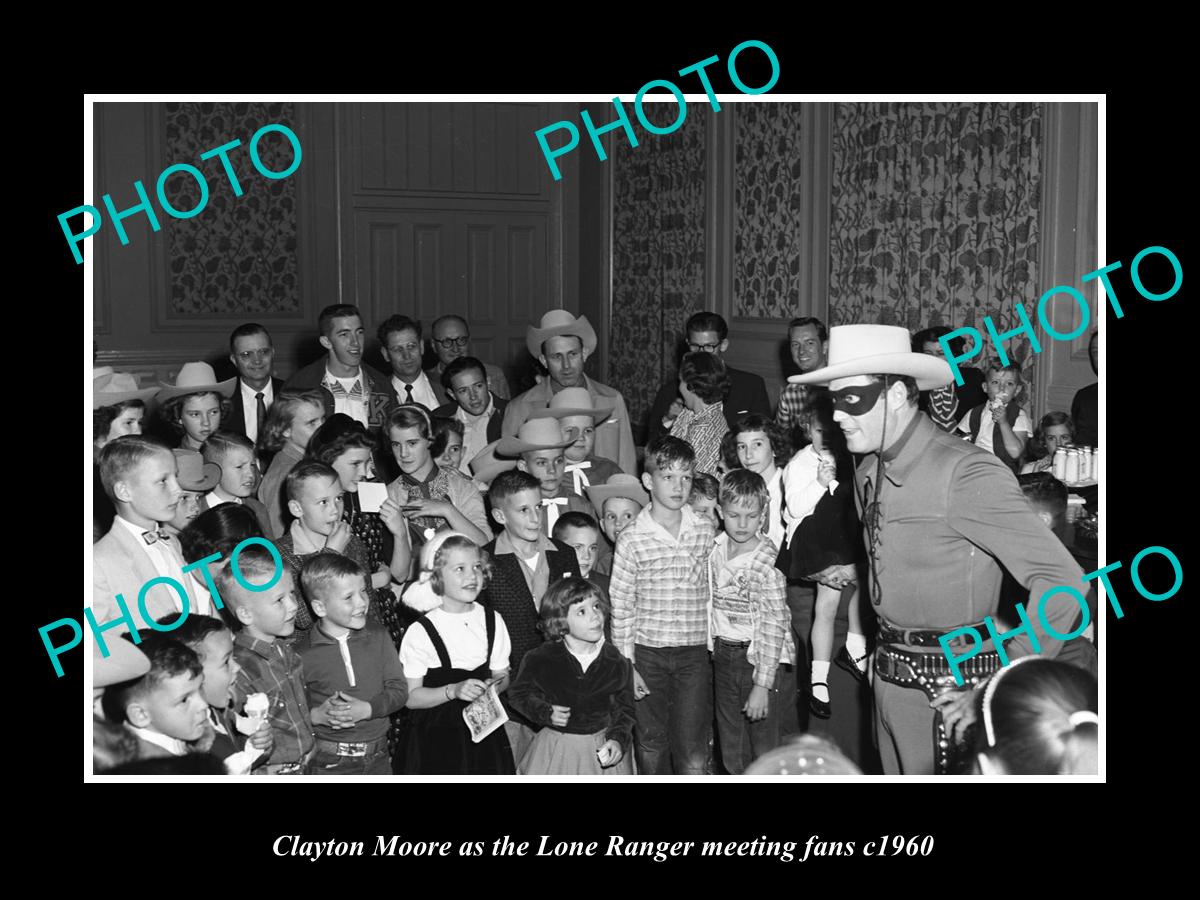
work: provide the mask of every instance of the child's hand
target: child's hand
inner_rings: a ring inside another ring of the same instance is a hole
[[[822,459],[818,467],[817,481],[823,487],[828,487],[831,482],[835,479],[836,469],[832,462],[828,462]]]
[[[756,684],[751,690],[747,702],[743,708],[743,712],[747,719],[752,722],[764,719],[767,715],[768,711],[769,693],[768,689]]]
[[[318,706],[310,709],[310,719],[313,725],[320,725],[325,726],[332,725],[329,716],[336,694],[329,697],[322,703]]]
[[[570,716],[570,707],[555,705],[552,704],[552,713],[550,719],[550,724],[560,727],[565,727],[568,723]]]
[[[366,701],[347,695],[339,690],[335,696],[345,705],[335,712],[343,721],[349,720],[347,727],[365,719],[371,718],[372,712],[370,704]]]
[[[398,536],[402,534],[407,535],[408,529],[398,503],[389,497],[381,506],[379,514],[384,524],[393,535]]]
[[[664,422],[668,420],[673,421],[680,415],[684,408],[683,400],[677,396],[671,403],[667,412],[664,418]]]
[[[635,701],[640,700],[650,693],[641,675],[635,668],[634,671],[634,695]]]
[[[259,728],[254,734],[249,737],[248,742],[253,748],[269,754],[273,749],[273,733],[269,721],[264,719]]]
[[[453,685],[451,692],[451,696],[467,702],[472,702],[486,692],[487,687],[485,683],[478,679],[468,679]]]
[[[353,535],[353,533],[348,523],[344,521],[339,521],[327,539],[326,544],[326,548],[342,554],[348,545]]]
[[[619,763],[623,758],[623,751],[619,742],[610,738],[598,749],[597,754],[598,760],[602,768],[609,768]]]

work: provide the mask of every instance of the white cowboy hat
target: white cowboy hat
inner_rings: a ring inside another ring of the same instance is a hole
[[[589,355],[595,351],[597,344],[597,338],[593,328],[585,316],[575,317],[566,310],[554,309],[544,314],[539,327],[529,326],[527,330],[527,348],[532,356],[536,359],[542,355],[542,343],[555,336],[573,335],[579,337],[583,344],[584,349]]]
[[[826,384],[836,379],[863,375],[888,374],[912,376],[920,390],[928,390],[952,383],[955,379],[945,359],[911,351],[911,336],[905,327],[864,324],[834,326],[830,329],[828,363],[825,367],[806,373],[790,376],[788,382],[794,384]]]
[[[564,448],[572,444],[573,440],[562,440],[560,427],[557,419],[542,417],[530,419],[521,425],[516,436],[502,438],[497,444],[495,451],[498,456],[514,457],[529,451]]]
[[[469,467],[475,480],[488,486],[496,476],[503,472],[516,468],[518,462],[514,459],[501,459],[496,456],[496,450],[499,440],[489,444],[469,461]]]
[[[611,476],[606,483],[588,487],[586,491],[589,499],[597,512],[603,513],[603,506],[606,500],[617,497],[629,499],[644,507],[651,499],[637,477],[623,473],[618,473]]]
[[[138,388],[136,377],[132,374],[115,372],[110,366],[93,368],[93,409],[134,400],[148,402],[158,389],[153,387],[144,389]]]
[[[227,398],[232,397],[236,386],[236,377],[217,383],[213,367],[205,362],[189,362],[182,366],[177,376],[175,384],[160,382],[161,388],[155,398],[160,402],[164,402],[172,398],[189,394],[212,392],[220,394]]]
[[[547,407],[536,409],[531,412],[531,418],[552,418],[559,419],[576,416],[587,416],[593,419],[594,424],[598,425],[612,413],[615,407],[611,405],[601,405],[593,406],[591,396],[586,388],[564,388],[552,397]]]

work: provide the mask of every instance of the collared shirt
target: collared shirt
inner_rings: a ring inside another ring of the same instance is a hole
[[[184,742],[151,729],[140,728],[127,723],[125,727],[138,738],[162,748],[173,756],[185,756],[188,751]]]
[[[747,660],[754,669],[752,680],[755,685],[773,689],[779,663],[791,663],[795,658],[795,648],[791,633],[791,618],[786,599],[786,583],[783,574],[774,566],[779,548],[768,538],[762,536],[754,549],[730,559],[728,535],[723,533],[715,539],[710,564],[710,576],[713,586],[712,635],[736,641],[748,640]]]
[[[243,630],[236,634],[234,640],[234,658],[239,667],[231,685],[231,705],[235,711],[244,713],[244,703],[250,694],[261,692],[267,694],[269,699],[268,715],[274,739],[274,748],[269,758],[258,760],[265,765],[305,762],[315,743],[307,702],[301,658],[292,647],[278,640],[269,643],[255,638]]]
[[[806,385],[788,383],[784,388],[780,396],[776,416],[776,422],[787,431],[796,424],[801,414],[807,407],[810,388]]]
[[[487,406],[484,412],[477,416],[468,412],[460,404],[454,416],[463,426],[463,449],[459,470],[470,477],[472,474],[468,463],[488,445],[487,430],[490,419],[496,412],[496,407],[490,392]]]
[[[202,496],[202,502],[208,510],[224,503],[234,503],[239,505],[243,504],[243,498],[235,497],[228,499],[220,498],[215,489]]]
[[[188,612],[197,614],[216,615],[207,590],[200,591],[190,576],[183,572],[183,561],[174,543],[160,539],[148,545],[142,536],[147,530],[117,515],[114,519],[114,524],[119,523],[135,537],[137,543],[147,554],[158,576],[171,578],[183,586],[188,595]],[[169,596],[176,612],[183,612],[183,599],[177,590],[166,584],[159,584],[151,588],[147,595],[148,600],[151,592],[161,596]],[[127,605],[134,609],[138,601],[137,597],[126,597]]]
[[[506,529],[496,539],[493,555],[512,554],[522,563],[519,567],[529,589],[535,605],[540,608],[542,598],[547,590],[550,579],[550,574],[545,551],[557,549],[546,535],[539,535],[535,548],[537,552],[536,561],[531,564],[532,557],[527,559],[517,552]]]
[[[370,387],[365,373],[360,365],[358,373],[352,377],[346,378],[335,376],[326,367],[321,385],[331,392],[334,400],[334,413],[344,413],[369,428],[369,405]]]
[[[721,456],[721,446],[723,437],[729,430],[722,402],[706,405],[700,412],[694,412],[690,409],[684,409],[677,418],[671,427],[670,434],[686,441],[693,447],[696,456],[695,471],[716,476]]]
[[[713,547],[714,529],[711,522],[696,515],[687,506],[683,508],[678,539],[651,517],[652,503],[642,510],[637,517],[618,537],[611,576],[610,595],[612,606],[612,642],[626,656],[633,659],[635,643],[653,647],[675,647],[705,645],[708,640],[709,583],[707,565]]]
[[[1043,655],[1056,656],[1062,644],[1046,635],[1037,612],[1039,599],[1052,588],[1069,585],[1086,597],[1088,586],[1069,552],[1027,503],[1013,474],[997,457],[937,428],[927,416],[919,415],[885,454],[884,484],[878,494],[881,511],[875,565],[879,588],[874,611],[890,623],[904,629],[947,630],[976,623],[997,611],[1004,565],[1030,593],[1029,616]],[[1067,634],[1080,609],[1070,596],[1059,593],[1044,604],[1046,619],[1059,634]],[[856,502],[860,516],[874,489],[878,454],[866,453],[856,472]],[[1006,653],[1015,658],[1033,651],[1028,631],[1005,642]]]
[[[558,517],[567,512],[580,512],[590,516],[595,519],[599,519],[590,501],[584,497],[574,493],[572,479],[564,475],[557,491],[553,498],[540,497],[540,502],[543,508],[543,527],[546,537],[553,537],[553,529]]]
[[[239,379],[239,383],[242,400],[245,434],[252,443],[257,441],[258,435],[257,410],[257,391]],[[267,383],[261,391],[267,412],[273,403],[273,384],[269,378]]]
[[[412,394],[412,402],[423,405],[427,410],[432,411],[441,405],[425,372],[423,371],[411,382]],[[393,375],[391,380],[401,404],[408,403],[407,385],[399,376]]]
[[[386,735],[389,725],[389,716],[404,707],[408,695],[407,684],[396,648],[386,630],[370,624],[361,629],[352,630],[340,639],[326,633],[320,620],[295,646],[303,665],[303,677],[309,710],[315,708],[338,691],[370,703],[372,717],[358,721],[352,728],[336,730],[329,726],[313,725],[317,737],[335,742],[370,742]]]

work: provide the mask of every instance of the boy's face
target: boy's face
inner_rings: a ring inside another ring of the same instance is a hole
[[[201,657],[204,673],[203,696],[207,705],[220,709],[227,707],[229,687],[233,676],[232,656],[233,650],[233,636],[229,630],[223,629],[206,635],[202,643],[191,647]]]
[[[422,341],[413,329],[405,329],[400,331],[393,331],[388,335],[386,344],[382,348],[382,354],[391,367],[393,373],[409,383],[420,376],[423,353]]]
[[[542,495],[546,497],[554,496],[558,491],[561,484],[565,461],[563,449],[549,449],[545,450],[528,451],[523,454],[518,467],[539,479]]]
[[[658,469],[652,473],[642,473],[643,486],[650,492],[652,502],[670,510],[680,510],[687,501],[692,487],[694,467],[681,464],[675,464],[668,467]]]
[[[724,522],[724,529],[730,540],[738,544],[744,544],[754,539],[758,534],[762,525],[763,511],[761,504],[753,501],[738,500],[734,502],[726,503],[721,505],[721,512]]]
[[[357,484],[369,476],[369,466],[371,458],[371,452],[368,448],[348,448],[330,464],[338,474],[341,490],[357,494]]]
[[[256,487],[258,472],[253,453],[245,448],[234,445],[225,455],[220,464],[221,472],[220,485],[223,491],[232,496],[242,498],[250,496]]]
[[[430,441],[422,437],[420,428],[415,426],[407,428],[394,427],[389,430],[389,438],[393,455],[403,472],[414,475],[424,468],[429,459]]]
[[[167,449],[154,454],[136,466],[120,481],[114,485],[114,493],[118,500],[129,504],[138,516],[156,522],[170,522],[174,518],[182,493],[176,478],[177,466],[174,454]]]
[[[293,413],[292,424],[285,434],[286,438],[302,449],[306,449],[314,433],[324,424],[325,418],[324,408],[307,402],[299,403]]]
[[[220,427],[221,417],[220,397],[214,393],[205,393],[192,396],[186,399],[181,408],[181,424],[186,434],[197,447],[201,444],[215,431]]]
[[[572,462],[579,462],[587,459],[593,452],[595,437],[595,427],[594,420],[589,416],[570,416],[559,421],[563,440],[571,440],[575,442],[565,449],[565,457]]]
[[[108,434],[106,438],[106,442],[121,436],[142,434],[142,425],[145,409],[138,407],[126,407],[110,425]]]
[[[338,481],[331,478],[314,477],[302,482],[298,499],[289,500],[289,509],[293,515],[301,520],[305,528],[314,533],[326,536],[330,535],[341,517],[343,510],[342,492]]]
[[[365,335],[359,316],[347,316],[331,319],[329,335],[320,337],[320,344],[332,353],[336,360],[343,366],[350,368],[357,368],[361,361]]]
[[[615,545],[619,533],[635,520],[641,509],[641,505],[634,500],[622,497],[614,497],[606,500],[603,505],[602,527],[607,538]]]
[[[155,688],[133,702],[127,714],[131,723],[138,727],[148,728],[170,737],[184,741],[194,741],[202,736],[207,718],[208,706],[203,693],[203,674],[193,676],[188,671],[165,679]]]
[[[739,432],[736,436],[736,447],[738,459],[743,468],[759,474],[766,472],[774,463],[774,454],[769,437],[762,431]]]
[[[1017,380],[1014,372],[1006,370],[994,371],[988,376],[986,388],[989,399],[1002,399],[1005,403],[1009,402],[1014,398],[1017,388]]]
[[[201,510],[201,503],[202,493],[184,490],[177,505],[175,514],[169,524],[180,531],[187,527],[199,514]],[[198,570],[193,570],[194,575]]]
[[[522,541],[535,542],[541,533],[543,512],[540,491],[529,488],[510,495],[502,500],[493,510],[493,517],[507,531]]]
[[[569,527],[563,530],[561,540],[575,550],[581,573],[585,578],[597,559],[599,535],[597,529],[589,527]]]
[[[454,431],[450,431],[447,435],[447,440],[445,449],[440,457],[435,461],[438,465],[458,469],[461,463],[463,448],[463,442],[461,437]]]
[[[268,641],[291,635],[294,631],[294,620],[298,606],[290,573],[285,570],[278,582],[267,591],[253,592],[233,582],[229,589],[235,599],[236,615],[253,637]],[[248,573],[244,576],[252,583],[266,581],[267,577],[256,578]]]
[[[451,393],[462,408],[472,415],[481,415],[487,407],[490,398],[488,385],[485,375],[473,367],[461,372],[451,378]]]
[[[715,528],[719,531],[721,526],[717,511],[718,504],[716,499],[712,499],[702,495],[697,495],[687,503],[696,515],[711,522]]]
[[[343,629],[358,630],[365,627],[369,601],[364,577],[360,575],[349,575],[330,579],[321,592],[321,596],[314,596],[311,600],[312,607],[317,616]]]

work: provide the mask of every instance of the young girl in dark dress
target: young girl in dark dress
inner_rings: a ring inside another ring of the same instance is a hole
[[[508,692],[511,705],[531,721],[542,726],[519,764],[521,775],[634,775],[631,747],[633,725],[635,720],[632,664],[603,637],[611,607],[600,589],[583,578],[572,577],[559,580],[546,592],[541,608],[542,626],[548,641],[525,655],[518,677]]]
[[[504,727],[498,727],[476,744],[462,712],[493,683],[499,693],[508,688],[511,642],[501,615],[474,602],[489,580],[488,555],[467,537],[452,531],[436,533],[421,549],[421,577],[404,594],[404,603],[425,614],[406,631],[399,655],[409,687],[408,707],[410,714],[393,761],[397,774],[515,774],[514,760]]]

